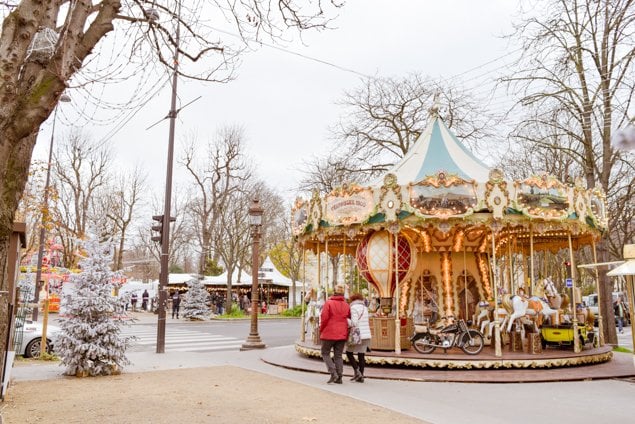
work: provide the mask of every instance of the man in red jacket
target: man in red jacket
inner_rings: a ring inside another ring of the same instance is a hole
[[[328,384],[333,383],[342,384],[343,362],[342,356],[348,336],[348,318],[350,318],[350,308],[344,297],[344,286],[340,284],[335,286],[334,295],[327,300],[322,309],[320,319],[320,327],[321,353],[328,370],[331,375]],[[331,350],[333,351],[335,357],[331,358]]]

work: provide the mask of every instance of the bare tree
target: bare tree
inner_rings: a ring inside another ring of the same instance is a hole
[[[364,180],[367,176],[366,172],[371,172],[372,165],[366,168],[361,168],[358,162],[354,162],[349,156],[338,157],[333,154],[325,158],[314,158],[304,164],[304,175],[297,188],[301,191],[310,193],[314,190],[318,190],[322,193],[327,193],[346,183]]]
[[[187,206],[190,202],[187,191],[176,188],[174,192],[172,206],[171,216],[177,219],[170,226],[170,234],[168,252],[168,261],[169,267],[179,266],[185,269],[186,259],[192,252],[188,251],[194,237],[191,230],[191,224]],[[136,242],[135,250],[139,252],[146,252],[147,254],[142,256],[148,257],[152,256],[158,263],[160,261],[161,247],[159,243],[151,240],[152,235],[151,226],[157,224],[148,217],[146,223],[137,229]],[[162,201],[155,197],[152,201],[151,209],[154,211],[162,211],[163,205]],[[157,215],[160,213],[155,213],[152,215]]]
[[[522,95],[517,107],[525,116],[515,130],[513,137],[536,148],[557,150],[576,164],[573,168],[584,178],[589,188],[601,187],[607,195],[609,205],[632,204],[632,192],[623,188],[635,185],[634,169],[625,156],[613,150],[610,143],[612,131],[628,122],[627,112],[631,109],[635,82],[633,63],[635,56],[635,34],[632,29],[635,22],[635,3],[631,0],[544,0],[518,23],[513,37],[523,42],[523,53],[512,74],[502,79],[510,89]],[[609,323],[613,318],[611,286],[602,272],[602,313]],[[598,246],[599,262],[606,262],[609,258],[611,243],[624,243],[623,236],[613,238],[606,235]],[[605,328],[607,341],[616,342],[615,328],[609,325]],[[620,221],[622,217],[613,215],[612,222]],[[614,212],[627,212],[618,208]],[[632,233],[632,229],[627,229],[625,233]]]
[[[130,225],[139,214],[139,207],[143,202],[142,195],[146,187],[146,175],[137,167],[129,173],[120,175],[109,193],[104,197],[102,205],[103,214],[112,225],[113,229],[111,237],[119,240],[118,246],[115,250],[114,264],[112,269],[117,270],[123,269],[123,255],[126,239]]]
[[[238,273],[238,279],[240,279],[242,270],[241,265],[248,252],[251,245],[251,241],[250,229],[247,211],[250,205],[250,200],[249,196],[245,190],[231,192],[227,199],[228,201],[220,211],[218,225],[214,226],[214,243],[216,251],[222,260],[227,272],[226,311],[230,313],[232,304],[232,284],[235,273]]]
[[[187,145],[181,162],[189,172],[194,181],[196,193],[189,205],[193,220],[193,224],[200,250],[198,270],[200,275],[204,274],[207,262],[210,257],[217,255],[213,240],[214,227],[219,225],[221,212],[225,207],[232,194],[240,189],[242,183],[250,177],[250,166],[244,154],[244,130],[237,126],[226,126],[218,131],[216,138],[208,143],[206,156],[201,156],[194,140]]]
[[[64,265],[68,268],[76,268],[79,258],[75,254],[77,247],[77,241],[85,236],[90,225],[98,223],[98,218],[95,213],[99,196],[107,186],[110,176],[108,170],[112,165],[112,156],[109,148],[94,141],[79,132],[74,132],[66,139],[61,140],[58,144],[54,153],[53,180],[57,195],[51,209],[54,223],[54,235],[62,243]]]
[[[31,175],[27,183],[15,217],[16,221],[26,223],[28,231],[27,232],[26,248],[22,250],[21,255],[20,262],[36,253],[38,248],[40,229],[43,224],[50,230],[51,224],[48,218],[49,210],[45,207],[43,203],[44,180],[46,171],[46,164],[39,162],[31,165]],[[45,220],[42,219],[45,214]]]
[[[327,28],[333,9],[342,6],[334,0],[318,0],[311,2],[273,2],[258,0],[225,3],[207,0],[192,2],[161,0],[101,0],[77,2],[59,1],[22,0],[3,2],[0,7],[5,13],[0,38],[0,134],[0,191],[4,194],[0,206],[0,291],[6,290],[8,248],[16,209],[27,180],[30,161],[40,126],[51,114],[64,90],[73,83],[97,104],[101,101],[93,93],[94,83],[111,80],[115,72],[124,62],[145,70],[158,61],[172,70],[177,62],[172,60],[175,49],[180,53],[179,74],[205,81],[226,81],[232,77],[236,57],[242,48],[233,48],[224,40],[235,40],[233,36],[209,26],[210,20],[202,18],[213,14],[233,27],[245,43],[266,39],[279,39],[289,27],[297,31]],[[0,339],[5,340],[8,301],[5,296],[0,298]],[[128,43],[117,46],[104,42],[104,37],[117,30],[121,36],[114,43]],[[100,54],[109,59],[117,51],[121,56],[103,61],[112,64],[100,70]],[[81,74],[91,61],[95,62],[94,73]],[[4,363],[4,356],[0,350],[0,369]],[[183,33],[177,38],[177,25]]]
[[[297,282],[302,280],[302,260],[303,250],[293,238],[291,234],[291,230],[290,215],[284,214],[284,237],[269,250],[269,256],[276,267],[282,274],[291,279],[292,283],[291,290],[291,307],[296,307],[296,302]]]

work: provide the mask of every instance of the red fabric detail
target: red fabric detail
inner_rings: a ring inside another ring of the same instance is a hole
[[[369,233],[360,243],[357,250],[356,255],[358,269],[360,273],[366,280],[372,284],[377,287],[377,284],[368,270],[367,253],[368,243],[373,233]]]
[[[350,318],[350,307],[342,295],[334,295],[329,298],[322,309],[320,321],[320,336],[321,340],[346,340],[348,337],[348,323],[347,319]]]

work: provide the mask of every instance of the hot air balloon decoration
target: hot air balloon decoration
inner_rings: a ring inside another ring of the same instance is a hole
[[[386,315],[392,311],[392,299],[397,283],[405,280],[415,267],[416,263],[415,247],[410,239],[403,234],[398,234],[396,246],[397,250],[395,255],[395,238],[386,230],[371,232],[364,237],[357,247],[356,256],[357,265],[360,273],[369,283],[373,285],[379,294],[382,310]]]

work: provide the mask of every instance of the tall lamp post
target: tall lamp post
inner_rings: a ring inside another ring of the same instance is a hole
[[[260,230],[262,223],[263,210],[259,203],[259,198],[254,198],[248,212],[249,216],[251,230],[252,244],[252,280],[251,303],[251,320],[250,333],[245,342],[241,347],[241,350],[261,349],[267,346],[262,342],[258,333],[258,311],[259,307],[258,282],[259,256]]]
[[[177,20],[174,56],[174,65],[172,79],[171,106],[168,116],[170,120],[169,128],[168,151],[163,215],[152,217],[156,220],[160,219],[161,225],[160,227],[161,235],[159,239],[161,245],[160,264],[160,273],[159,284],[157,338],[156,353],[165,353],[167,290],[167,286],[169,278],[169,247],[170,225],[175,219],[170,216],[171,205],[173,163],[175,136],[175,124],[178,111],[176,107],[179,57],[180,33],[180,21],[181,1],[177,2]]]
[[[48,216],[48,210],[49,190],[52,161],[55,128],[58,106],[56,105],[54,109],[53,121],[50,140],[49,153],[44,191],[41,225],[39,237],[38,256],[35,282],[34,303],[38,305],[40,291],[42,287],[41,283],[44,247],[46,235],[46,223]],[[32,320],[37,322],[38,316],[38,307],[33,307]],[[71,100],[69,96],[65,94],[62,94],[59,99],[60,102],[70,102]]]

